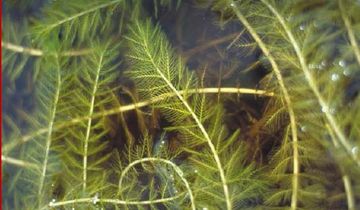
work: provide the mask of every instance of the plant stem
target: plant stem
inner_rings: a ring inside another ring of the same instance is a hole
[[[49,25],[47,28],[43,29],[43,31],[47,30],[51,30],[56,27],[72,20],[78,18],[82,16],[93,12],[100,9],[105,8],[114,4],[121,2],[123,0],[115,0],[102,4],[99,5],[89,9],[76,14],[68,17],[62,20],[60,20],[54,23]]]
[[[314,78],[309,69],[304,56],[303,55],[300,46],[291,30],[287,25],[285,20],[273,6],[265,0],[260,0],[275,16],[278,20],[280,24],[283,28],[286,34],[289,41],[293,47],[297,57],[300,63],[301,67],[309,86],[315,95],[321,108],[328,107],[328,104],[323,97],[320,92],[317,86]],[[327,120],[331,128],[335,132],[336,136],[347,152],[352,159],[360,166],[360,162],[356,156],[356,155],[352,154],[351,149],[352,151],[352,146],[348,143],[346,138],[340,127],[337,123],[333,115],[330,112],[326,111],[324,113]]]
[[[358,63],[360,66],[360,49],[355,37],[355,35],[353,29],[351,25],[351,23],[347,15],[346,14],[345,10],[343,6],[343,1],[345,0],[338,0],[340,11],[343,21],[344,21],[347,32],[353,50]]]
[[[38,168],[36,164],[31,163],[21,160],[6,156],[5,155],[1,155],[1,160],[2,162],[10,164],[24,168],[32,168],[36,169]]]
[[[274,72],[285,100],[285,104],[287,108],[290,120],[291,131],[292,135],[293,147],[293,171],[292,188],[291,205],[291,209],[296,210],[297,206],[298,191],[299,185],[299,173],[300,169],[299,164],[298,139],[296,121],[295,114],[290,96],[284,82],[280,69],[277,64],[274,58],[265,44],[257,33],[244,16],[239,11],[235,6],[234,11],[236,15],[243,24],[248,30],[249,32],[258,44],[260,48],[264,54],[269,60]],[[232,4],[235,5],[235,4],[232,0]]]
[[[184,57],[186,61],[186,59],[191,57],[200,52],[212,47],[220,44],[224,42],[226,42],[232,40],[238,36],[242,34],[242,32],[236,32],[220,38],[208,41],[204,44],[191,49],[184,52],[183,53],[183,57]]]
[[[350,177],[347,175],[343,175],[342,179],[343,179],[345,191],[346,191],[347,202],[348,210],[355,210],[355,204],[354,195],[352,189]]]
[[[168,79],[164,74],[159,67],[155,62],[154,59],[149,50],[146,42],[144,43],[143,44],[148,58],[157,72],[171,90],[175,93],[176,97],[180,100],[190,114],[202,133],[214,157],[217,167],[219,171],[220,177],[223,187],[226,204],[228,210],[232,210],[232,206],[228,187],[227,182],[222,164],[215,148],[208,134],[203,125],[196,114],[187,101],[171,82]]]
[[[100,73],[102,68],[103,63],[104,53],[101,53],[97,69],[93,88],[91,96],[90,106],[89,110],[87,126],[86,130],[86,134],[84,142],[84,146],[83,167],[83,191],[87,190],[86,189],[87,181],[87,172],[88,148],[88,144],[90,139],[90,135],[92,123],[93,118],[91,117],[93,114],[95,103],[95,98],[97,93],[99,82]]]
[[[61,86],[62,84],[61,80],[60,65],[58,59],[58,57],[56,57],[57,61],[57,72],[56,70],[57,75],[56,88],[56,92],[54,97],[54,101],[51,108],[51,114],[48,126],[48,131],[46,137],[46,146],[45,155],[42,167],[42,171],[39,182],[39,186],[38,193],[40,199],[42,197],[41,196],[46,175],[48,163],[48,159],[50,151],[51,141],[54,125],[55,118],[56,114],[57,106],[59,99]],[[41,205],[40,202],[39,205]]]
[[[19,53],[27,54],[31,56],[39,57],[49,55],[55,55],[55,53],[49,53],[47,54],[43,51],[39,49],[25,47],[18,45],[12,44],[14,43],[4,42],[2,40],[1,47],[14,52]],[[59,53],[59,56],[71,57],[72,56],[80,56],[88,54],[92,52],[92,50],[90,49],[79,49],[81,50],[77,50],[67,51]]]
[[[116,205],[148,205],[160,203],[164,203],[170,201],[176,200],[177,199],[183,195],[183,193],[172,197],[164,198],[160,199],[143,201],[129,201],[116,199],[112,199],[100,198],[98,200],[99,203],[108,203]],[[79,199],[76,199],[72,200],[62,201],[51,203],[47,206],[42,209],[47,209],[49,205],[49,207],[57,207],[71,204],[82,203],[92,203],[94,202],[94,198],[83,198]]]
[[[241,88],[223,87],[219,88],[215,87],[214,88],[210,88],[190,89],[186,91],[179,91],[180,94],[189,93],[198,94],[203,93],[208,94],[215,93],[238,94],[248,94],[264,96],[272,97],[276,95],[272,92],[268,92],[264,90],[251,89],[247,88]],[[90,116],[93,119],[116,114],[133,110],[153,104],[161,101],[171,97],[175,97],[175,95],[172,91],[171,93],[166,93],[150,99],[144,101],[122,106],[121,106],[104,111],[97,112]],[[15,139],[11,144],[3,146],[3,151],[10,151],[15,147],[20,144],[25,143],[37,136],[48,132],[48,128],[42,128],[30,134],[23,136],[19,139]],[[55,126],[56,129],[60,129],[65,127],[70,126],[89,119],[89,116],[83,116],[81,117],[74,118],[64,123],[59,124]]]
[[[343,183],[344,185],[345,193],[347,200],[347,202],[348,210],[355,210],[355,203],[354,196],[351,184],[351,182],[350,178],[345,171],[342,165],[339,164],[339,167],[342,174]],[[333,141],[335,148],[339,148],[339,146],[340,146],[338,142],[333,139],[335,139],[335,135],[334,133],[328,124],[326,124],[326,128],[327,128]]]
[[[131,163],[122,171],[119,181],[118,190],[118,194],[120,194],[120,192],[122,185],[124,177],[128,172],[131,168],[138,164],[146,162],[161,162],[171,166],[180,178],[184,184],[186,188],[190,198],[191,204],[193,210],[196,210],[195,200],[194,199],[192,191],[188,182],[183,175],[183,172],[177,165],[170,161],[165,159],[149,157],[150,158],[143,158],[135,161]]]

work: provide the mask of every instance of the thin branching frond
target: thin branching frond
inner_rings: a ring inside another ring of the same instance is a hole
[[[13,86],[17,79],[26,77],[28,75],[33,75],[33,80],[36,80],[37,76],[39,75],[41,59],[34,58],[27,52],[30,50],[26,50],[20,46],[22,45],[29,46],[32,44],[26,35],[26,30],[28,30],[28,23],[22,23],[12,22],[10,18],[5,18],[1,21],[3,22],[2,43],[2,72],[3,76],[6,80],[7,88],[12,89],[16,88]],[[38,51],[32,51],[33,54],[39,55],[41,53]],[[25,53],[18,53],[15,51],[20,51]]]
[[[163,111],[169,120],[179,125],[179,130],[186,134],[191,136],[192,140],[202,144],[206,143],[210,149],[217,166],[217,168],[222,184],[227,208],[231,209],[231,202],[226,178],[217,152],[203,124],[206,114],[204,96],[196,97],[190,101],[189,94],[180,94],[179,90],[184,90],[192,88],[196,83],[195,78],[186,69],[180,59],[176,58],[170,48],[165,36],[161,32],[159,27],[153,27],[149,21],[145,23],[136,21],[129,29],[130,33],[127,37],[130,46],[129,58],[132,65],[132,70],[128,72],[138,85],[140,93],[146,96],[156,96],[168,92],[174,92],[176,96],[175,100],[168,100],[158,105]]]
[[[122,156],[117,155],[115,171],[118,171],[119,182],[116,186],[116,195],[124,200],[140,202],[144,202],[148,201],[150,207],[155,209],[159,208],[176,209],[190,208],[195,210],[195,203],[192,189],[188,180],[187,164],[175,164],[177,161],[175,156],[168,153],[168,140],[164,135],[154,143],[152,139],[146,134],[142,141],[137,145],[129,146]],[[140,204],[138,205],[128,205],[127,208],[132,209],[140,209],[145,207]],[[162,200],[162,202],[155,202]]]
[[[357,74],[358,64],[355,57],[356,48],[355,39],[349,32],[350,23],[345,15],[337,15],[340,10],[336,1],[328,2],[314,1],[308,4],[304,1],[271,1],[263,0],[255,3],[248,1],[232,1],[227,3],[227,7],[233,8],[234,14],[248,29],[250,33],[257,42],[271,64],[273,60],[279,66],[292,103],[292,108],[296,117],[296,123],[303,132],[307,133],[306,137],[318,142],[328,148],[335,148],[337,154],[347,153],[347,159],[359,163],[358,154],[353,154],[352,150],[356,147],[356,143],[348,136],[347,126],[356,124],[353,119],[344,121],[343,119],[356,113],[352,106],[346,106],[347,85],[352,79],[348,76]],[[308,150],[311,148],[301,147],[304,139],[300,139],[299,146],[299,163],[303,162],[300,157],[302,149]],[[299,188],[298,198],[292,197],[292,204],[294,199],[299,200],[306,198],[300,195],[303,190]],[[340,51],[348,44],[348,52]],[[347,36],[354,41],[346,43]],[[356,20],[356,15],[351,14],[352,20]],[[341,2],[340,6],[349,2]],[[283,195],[289,196],[290,191]],[[335,42],[338,48],[333,48]],[[342,16],[343,22],[338,21]],[[297,205],[290,205],[295,209]],[[344,34],[341,30],[350,34]],[[298,186],[301,186],[301,179]],[[251,8],[246,10],[241,8]],[[329,137],[333,140],[329,142]],[[346,157],[342,155],[342,160]],[[351,100],[355,101],[354,96]]]
[[[224,114],[221,107],[216,107],[213,115],[205,121],[212,141],[219,155],[220,160],[224,163],[224,172],[229,185],[230,198],[234,209],[243,209],[256,207],[261,203],[263,198],[261,196],[266,188],[266,182],[261,180],[259,176],[259,171],[255,169],[255,165],[246,162],[247,155],[246,146],[239,141],[239,130],[231,134],[223,124],[222,118]],[[191,154],[187,162],[193,170],[195,195],[198,207],[202,208],[217,209],[223,208],[218,201],[225,200],[222,194],[220,181],[217,175],[217,168],[215,162],[211,160],[213,155],[204,147],[187,148],[186,151]]]
[[[233,195],[229,184],[233,178],[226,172],[231,170],[226,167],[226,158],[222,159],[221,155],[223,151],[218,141],[223,138],[217,130],[211,130],[209,126],[211,121],[219,108],[211,107],[208,99],[205,94],[200,94],[193,96],[185,91],[199,86],[197,80],[186,68],[179,59],[175,57],[159,27],[152,27],[150,22],[143,23],[139,22],[135,22],[129,29],[130,33],[127,37],[129,43],[130,51],[127,56],[131,64],[129,74],[135,81],[143,97],[152,97],[160,95],[167,92],[174,92],[177,96],[154,105],[161,110],[169,121],[173,122],[173,126],[167,128],[168,131],[175,131],[180,132],[183,142],[186,146],[181,149],[192,154],[199,154],[196,149],[203,148],[202,154],[196,163],[212,170],[211,177],[203,180],[203,184],[211,188],[213,190],[206,190],[200,193],[199,201],[202,201],[205,195],[212,197],[217,201],[221,198],[229,210],[233,205],[237,205],[237,199],[232,197]],[[184,90],[183,95],[179,91]],[[217,122],[220,119],[215,118]],[[210,191],[214,192],[209,195]]]
[[[36,0],[16,3],[5,1],[4,6],[7,17],[3,20],[2,56],[3,74],[2,162],[3,198],[2,208],[7,209],[201,209],[283,209],[300,210],[324,209],[356,210],[360,204],[360,158],[359,154],[360,140],[360,2],[353,0],[195,0],[190,2],[179,0],[98,0],[50,1]],[[188,20],[201,23],[200,28],[187,28]],[[206,23],[207,18],[213,19],[219,30]],[[222,87],[224,83],[238,82],[237,87]],[[241,83],[249,73],[251,82]],[[241,97],[243,93],[262,97]],[[194,71],[188,69],[186,65],[200,68]],[[236,100],[227,98],[230,94],[237,95]],[[176,55],[176,49],[183,53],[183,58]],[[251,83],[255,89],[241,87]],[[218,84],[208,87],[218,77]],[[191,43],[201,43],[192,49]],[[173,26],[167,23],[176,19]]]
[[[59,160],[59,155],[56,150],[59,149],[59,135],[55,129],[55,125],[58,120],[57,116],[62,111],[58,108],[65,105],[64,97],[69,89],[68,83],[64,82],[70,80],[72,75],[62,68],[67,60],[63,60],[56,56],[45,59],[42,66],[42,73],[37,83],[36,94],[36,101],[37,107],[33,115],[25,113],[21,113],[28,123],[29,129],[37,129],[46,126],[48,131],[34,138],[30,144],[24,146],[24,155],[17,155],[18,158],[22,158],[30,163],[25,163],[24,170],[21,174],[20,178],[26,186],[20,192],[26,192],[26,196],[24,196],[24,201],[31,202],[33,206],[28,209],[34,208],[34,209],[42,207],[46,203],[50,202],[51,196],[55,189],[54,177],[61,171]],[[14,129],[12,131],[13,135],[17,133]],[[26,166],[31,164],[31,168]],[[8,153],[11,154],[18,150]]]
[[[51,40],[55,39],[68,40],[66,43],[74,44],[76,41],[81,43],[85,40],[88,40],[95,37],[97,34],[107,32],[112,32],[108,29],[112,27],[112,18],[115,12],[116,14],[118,6],[124,6],[126,0],[101,0],[91,1],[82,0],[78,1],[54,1],[44,7],[42,14],[48,18],[40,18],[35,23],[31,31],[35,39],[40,42],[44,43],[43,47],[50,49],[57,46],[45,46],[49,44],[46,40],[50,39]]]
[[[118,74],[117,69],[119,62],[116,52],[116,45],[112,47],[107,44],[102,47],[96,47],[97,52],[79,61],[83,68],[79,69],[76,79],[73,84],[73,91],[67,95],[71,105],[64,108],[67,113],[61,116],[64,118],[73,118],[79,116],[88,116],[87,119],[62,130],[66,144],[66,149],[62,154],[63,160],[68,163],[64,167],[65,173],[68,177],[69,183],[65,188],[75,191],[67,196],[78,196],[81,191],[86,195],[92,195],[107,187],[104,183],[106,180],[106,174],[103,170],[104,163],[110,158],[111,152],[103,156],[103,152],[108,151],[109,140],[107,124],[105,118],[93,119],[91,116],[98,110],[109,105],[112,101],[111,86],[116,87],[114,83]],[[76,63],[70,68],[74,71],[80,63]]]

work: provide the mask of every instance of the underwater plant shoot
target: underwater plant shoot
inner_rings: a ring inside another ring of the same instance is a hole
[[[111,209],[208,210],[360,210],[360,1],[355,0],[101,0],[3,0],[2,5],[2,129],[2,210],[72,210]]]

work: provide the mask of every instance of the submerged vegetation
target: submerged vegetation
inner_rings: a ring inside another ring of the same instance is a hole
[[[355,0],[312,1],[300,0],[196,0],[190,1],[172,0],[94,0],[59,1],[34,0],[30,1],[4,1],[2,52],[3,113],[2,126],[2,209],[292,209],[345,209],[354,210],[360,208],[360,138],[360,2]]]

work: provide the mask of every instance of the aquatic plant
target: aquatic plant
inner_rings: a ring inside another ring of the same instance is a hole
[[[355,209],[359,206],[360,192],[357,178],[360,174],[359,140],[360,126],[359,72],[360,68],[360,27],[359,4],[352,0],[340,1],[267,0],[251,1],[216,0],[191,2],[198,7],[215,11],[219,31],[231,24],[239,25],[243,30],[187,51],[176,50],[159,18],[162,11],[177,11],[188,2],[180,1],[81,0],[72,2],[54,1],[33,1],[33,5],[41,3],[41,15],[16,20],[8,1],[9,16],[3,19],[2,56],[4,93],[2,149],[3,209],[262,209]],[[244,56],[259,54],[257,58],[247,66],[244,72],[257,71],[259,66],[266,73],[258,78],[253,88],[222,85],[223,69],[230,67],[229,75],[243,65],[243,58],[231,52],[239,52]],[[197,52],[219,45],[228,42],[224,50],[216,48],[215,57],[229,57],[231,65],[219,65],[213,60],[201,59],[200,69],[189,69]],[[212,73],[205,67],[214,65],[220,69],[218,84],[211,83],[208,79]],[[246,103],[256,103],[260,110],[253,111]],[[241,96],[243,105],[234,105]]]
[[[262,0],[257,2],[249,1],[214,1],[211,5],[213,9],[218,10],[241,22],[248,31],[264,55],[264,64],[273,70],[264,83],[275,91],[282,95],[282,102],[275,102],[268,110],[268,124],[275,124],[277,130],[285,111],[289,121],[289,125],[280,124],[284,132],[284,139],[281,145],[274,154],[271,170],[277,180],[277,186],[275,192],[271,193],[267,199],[267,204],[285,206],[287,202],[292,209],[305,208],[327,209],[323,200],[326,196],[327,176],[317,169],[323,164],[328,165],[331,157],[337,163],[346,193],[347,204],[349,209],[355,209],[357,182],[351,174],[358,174],[359,156],[357,152],[359,144],[358,139],[352,135],[358,132],[359,123],[357,91],[350,88],[349,84],[356,82],[359,74],[359,33],[358,24],[359,15],[355,12],[360,6],[353,1],[334,1],[330,2],[316,1],[309,2],[297,1],[272,1]],[[314,176],[308,173],[308,168],[312,168],[311,172],[316,172]],[[332,151],[330,158],[325,150]],[[313,145],[318,143],[320,148]]]

